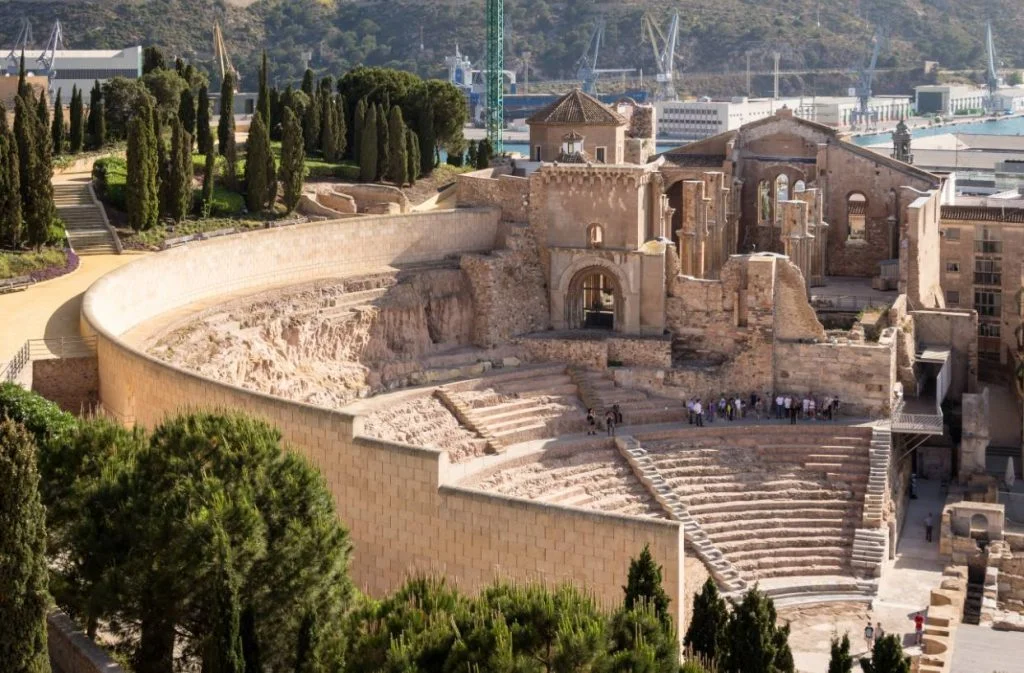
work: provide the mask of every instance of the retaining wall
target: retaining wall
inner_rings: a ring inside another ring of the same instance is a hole
[[[290,448],[306,456],[322,471],[353,542],[352,574],[356,585],[377,597],[398,587],[412,571],[439,571],[448,575],[467,591],[475,591],[496,577],[583,582],[606,604],[620,603],[630,559],[648,542],[665,571],[664,581],[677,619],[682,616],[683,562],[682,530],[675,522],[611,515],[500,496],[441,484],[446,483],[447,455],[436,451],[361,437],[361,417],[274,397],[204,378],[150,357],[122,339],[127,331],[155,316],[228,292],[252,291],[267,284],[293,284],[324,277],[352,274],[389,264],[427,262],[462,252],[483,252],[493,247],[497,226],[496,210],[463,210],[310,224],[227,237],[147,256],[104,277],[90,288],[83,301],[83,329],[97,335],[101,403],[113,416],[151,427],[172,413],[199,408],[243,409],[278,426]]]
[[[47,616],[47,639],[49,658],[54,671],[62,673],[122,673],[122,667],[78,629],[68,616],[56,609]]]

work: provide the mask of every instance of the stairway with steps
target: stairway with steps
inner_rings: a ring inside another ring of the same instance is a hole
[[[499,453],[514,444],[566,434],[584,432],[587,426],[584,407],[580,404],[577,387],[566,372],[565,364],[520,367],[512,371],[502,371],[475,379],[460,381],[442,386],[436,393],[440,401],[466,426],[486,441],[490,452]]]
[[[107,222],[105,212],[93,196],[90,183],[82,181],[53,184],[54,196],[58,215],[64,222],[69,242],[73,250],[79,255],[119,254],[121,250],[120,244]]]
[[[623,425],[636,425],[686,421],[688,413],[683,402],[674,399],[657,397],[640,390],[619,387],[612,379],[603,372],[594,371],[577,368],[569,368],[569,375],[578,388],[580,397],[587,408],[592,408],[601,417],[606,410],[617,404],[623,416]]]
[[[565,446],[537,451],[474,474],[461,485],[511,496],[527,498],[554,505],[582,508],[624,515],[665,519],[665,514],[644,486],[635,477],[630,467],[614,448],[610,439],[601,437],[574,440]]]
[[[643,447],[633,463],[638,471],[651,475],[646,482],[663,492],[668,511],[684,513],[694,523],[689,535],[699,534],[696,550],[726,592],[733,590],[724,579],[748,585],[756,581],[776,581],[781,586],[791,586],[787,579],[824,576],[843,577],[848,585],[857,583],[855,575],[874,577],[885,553],[885,530],[863,528],[865,497],[871,486],[870,429],[805,425],[798,428],[760,426],[755,433],[746,428],[660,430],[638,434],[636,439]],[[863,597],[860,592],[846,590],[839,591],[836,587],[808,588],[798,597],[807,602],[808,596],[827,593]],[[723,578],[726,567],[736,574]]]

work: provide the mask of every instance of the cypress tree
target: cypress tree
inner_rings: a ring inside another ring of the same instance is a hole
[[[310,102],[303,115],[303,131],[306,153],[310,155],[318,151],[321,134],[321,119],[323,115],[322,110],[323,100],[324,96],[319,95],[315,90],[310,96]]]
[[[88,125],[90,149],[101,149],[106,143],[106,134],[105,103],[100,85],[97,80],[91,93]]]
[[[35,446],[29,434],[12,420],[0,420],[0,482],[3,486],[3,496],[0,500],[0,521],[4,522],[4,533],[0,538],[0,596],[5,597],[0,602],[0,650],[3,654],[4,670],[19,673],[49,673],[50,667],[47,649],[46,611],[49,603],[45,552],[46,540],[44,509],[39,496],[39,477],[36,466]]]
[[[282,112],[283,102],[282,94],[275,86],[269,90],[270,106],[270,134],[272,140],[281,140],[282,132]]]
[[[36,107],[37,117],[40,125],[48,131],[48,137],[51,125],[48,108],[45,95],[41,95],[36,103]]]
[[[228,139],[225,156],[225,176],[227,188],[238,191],[238,174],[237,167],[238,163],[237,148],[237,144],[233,134],[231,134]]]
[[[260,651],[260,647],[255,625],[255,610],[251,605],[242,610],[240,621],[240,635],[242,652],[244,660],[244,673],[263,673]],[[295,122],[298,123],[298,117]]]
[[[53,199],[51,153],[52,148],[47,125],[41,121],[38,112],[31,109],[33,102],[31,91],[27,97],[16,98],[15,135],[18,148],[20,185],[22,198],[23,238],[28,245],[38,249],[48,241],[49,229],[55,218],[55,207]]]
[[[22,205],[19,168],[18,149],[14,136],[7,124],[6,111],[0,103],[0,244],[14,249],[20,245],[22,233]]]
[[[662,567],[656,563],[650,551],[649,545],[645,545],[638,558],[632,559],[628,572],[627,584],[623,589],[625,594],[624,605],[627,610],[631,610],[639,603],[645,603],[651,605],[660,621],[668,626],[671,619],[669,608],[670,599],[664,590],[662,584]]]
[[[406,136],[407,150],[407,176],[410,184],[414,186],[419,176],[420,164],[420,157],[419,140],[415,133],[411,128],[407,128]]]
[[[389,177],[390,143],[389,131],[387,114],[383,105],[377,105],[377,130],[378,134],[377,153],[378,159],[377,180],[381,181]]]
[[[421,162],[420,175],[429,175],[432,171],[435,164],[436,146],[436,136],[434,128],[434,113],[432,104],[428,100],[425,104],[420,121],[418,135],[420,140]]]
[[[394,140],[390,144],[389,171],[391,179],[399,188],[407,183],[407,168],[408,161],[407,148],[406,129],[400,106],[391,107],[389,122],[389,137]]]
[[[70,119],[69,150],[71,154],[78,154],[83,148],[84,135],[83,120],[83,110],[82,91],[77,90],[75,85],[73,89],[70,111]]]
[[[713,579],[708,578],[699,594],[694,597],[692,617],[684,639],[684,645],[692,651],[710,660],[721,661],[725,655],[725,649],[728,644],[725,640],[725,629],[728,622],[728,612],[725,600],[720,597],[717,587]]]
[[[166,191],[168,195],[167,213],[176,222],[182,221],[191,209],[192,195],[192,184],[191,137],[179,120],[175,118],[172,122],[172,129],[169,178]]]
[[[27,218],[30,195],[30,182],[36,172],[35,165],[38,161],[38,155],[36,147],[35,124],[32,117],[35,111],[31,111],[31,92],[28,99],[24,96],[17,96],[15,100],[15,115],[13,128],[19,161],[20,189],[23,217]]]
[[[194,137],[196,129],[196,107],[194,98],[190,89],[186,88],[182,93],[179,105],[178,118],[185,132],[189,133],[190,143],[189,151],[191,152],[191,139]]]
[[[268,161],[267,157],[271,150],[269,136],[262,115],[256,114],[253,119],[248,141],[245,171],[246,199],[248,210],[254,213],[264,210],[267,203],[272,183],[276,184],[273,173],[267,174]]]
[[[54,107],[54,116],[51,128],[51,133],[53,149],[53,156],[60,156],[63,152],[65,133],[63,108],[61,95],[62,91],[58,89]]]
[[[478,144],[476,140],[470,140],[468,144],[467,155],[467,161],[470,166],[476,167],[478,163]]]
[[[301,86],[301,90],[311,98],[314,98],[314,75],[311,69],[307,68],[304,73],[303,80]]]
[[[158,110],[153,109],[151,118],[155,143],[155,151],[157,159],[157,178],[159,213],[163,216],[169,216],[174,195],[170,192],[170,162],[163,131],[162,121]]]
[[[262,54],[261,67],[259,73],[259,87],[256,108],[256,113],[263,116],[264,123],[269,130],[271,121],[270,102],[270,98],[268,84],[268,62],[265,49]]]
[[[724,657],[724,672],[729,673],[794,673],[793,658],[788,645],[788,627],[776,627],[777,615],[772,600],[757,589],[749,589],[739,604],[734,604],[726,630],[728,650]]]
[[[352,158],[357,162],[361,163],[361,147],[363,131],[367,111],[367,107],[365,99],[360,99],[357,103],[354,114],[353,127],[353,139]]]
[[[25,53],[23,49],[20,56],[19,71],[19,79],[17,89],[17,96],[26,96],[30,93],[30,89],[27,83],[25,64]]]
[[[157,224],[159,214],[158,167],[157,153],[152,120],[153,113],[149,106],[148,102],[144,102],[129,123],[127,155],[127,180],[125,198],[130,226],[136,231],[146,230]]]
[[[32,184],[30,186],[36,225],[27,227],[30,245],[39,248],[49,240],[49,228],[56,220],[57,214],[52,185],[53,169],[52,161],[53,155],[53,139],[51,138],[49,112],[45,96],[40,94],[35,132],[37,141],[38,161],[35,165],[36,171],[31,177]],[[34,231],[39,237],[33,236]]]
[[[210,106],[208,89],[204,84],[199,91],[196,115],[197,148],[200,153],[209,154],[213,148],[213,141],[210,123]]]
[[[853,665],[853,658],[850,652],[850,642],[848,634],[844,634],[841,640],[836,636],[832,636],[830,647],[830,657],[828,673],[852,673]]]
[[[218,148],[220,153],[226,156],[227,145],[229,136],[233,139],[235,131],[235,124],[233,112],[234,84],[234,77],[231,73],[227,73],[224,78],[221,91],[221,110],[218,128]]]
[[[377,114],[375,106],[368,106],[363,126],[360,147],[360,179],[364,182],[372,182],[376,179],[378,168],[378,147]]]
[[[205,158],[204,177],[202,191],[202,217],[209,217],[212,207],[215,176],[214,177],[216,154],[211,150],[206,153]]]
[[[477,148],[475,168],[482,169],[488,168],[493,154],[491,144],[489,139],[485,138],[479,142]]]
[[[334,162],[338,160],[337,150],[338,144],[338,136],[336,106],[333,97],[330,93],[323,93],[320,99],[324,101],[323,106],[324,111],[321,132],[322,144],[321,149],[325,160],[329,162]]]
[[[301,126],[296,116],[289,108],[284,109],[282,148],[281,152],[280,179],[283,189],[283,198],[286,208],[289,213],[295,209],[301,195],[305,168],[304,163],[304,145]]]
[[[347,147],[347,134],[345,98],[339,94],[336,98],[334,107],[336,135],[337,144],[336,151],[336,161],[341,161],[345,154]]]

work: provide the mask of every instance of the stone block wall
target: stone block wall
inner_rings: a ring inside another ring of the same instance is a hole
[[[122,673],[123,669],[107,654],[78,629],[68,616],[56,609],[47,616],[47,642],[50,661],[54,671],[62,673]]]
[[[895,370],[895,343],[890,339],[886,344],[776,342],[775,347],[775,367],[774,390],[786,393],[838,396],[844,415],[886,416],[890,411]]]
[[[646,367],[652,367],[666,369],[672,366],[672,350],[670,338],[633,339],[625,338],[612,338],[607,340],[607,358],[609,362],[627,366]]]
[[[538,362],[562,362],[592,370],[605,370],[608,365],[608,348],[605,341],[539,336],[522,339],[518,341],[528,359]]]
[[[89,413],[94,409],[98,401],[99,384],[98,379],[98,366],[96,357],[68,358],[48,360],[37,360],[32,362],[32,390],[44,397],[56,403],[64,410],[74,414]]]
[[[526,222],[528,218],[529,192],[529,179],[510,175],[510,167],[495,167],[458,175],[456,178],[457,202],[460,207],[497,207],[501,209],[501,219],[505,221]]]

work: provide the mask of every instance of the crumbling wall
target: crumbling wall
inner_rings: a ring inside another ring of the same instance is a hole
[[[74,414],[89,414],[94,410],[98,402],[99,383],[98,378],[98,363],[96,357],[80,357],[49,360],[36,360],[32,362],[32,390],[57,404],[64,410]]]
[[[510,176],[511,166],[500,166],[462,174],[456,176],[457,202],[460,207],[488,206],[501,208],[501,220],[515,222],[526,222],[528,218],[528,210],[530,190],[530,181],[526,178]]]
[[[562,362],[592,370],[605,370],[608,365],[608,350],[607,345],[604,341],[540,336],[522,339],[518,342],[522,347],[524,353],[529,360],[540,362]]]
[[[884,344],[876,344],[849,342],[823,343],[775,342],[775,390],[785,393],[838,396],[844,414],[875,417],[887,415],[891,409],[892,385],[895,375],[895,343],[890,339]]]
[[[808,301],[805,280],[799,268],[787,259],[780,258],[776,267],[774,302],[775,306],[774,333],[776,339],[781,341],[804,340],[825,340],[825,331]]]
[[[475,309],[473,332],[473,343],[481,348],[507,343],[513,336],[546,329],[550,318],[549,299],[535,239],[529,228],[520,224],[509,227],[505,237],[505,249],[495,251],[487,255],[464,255],[459,263],[467,278]]]

